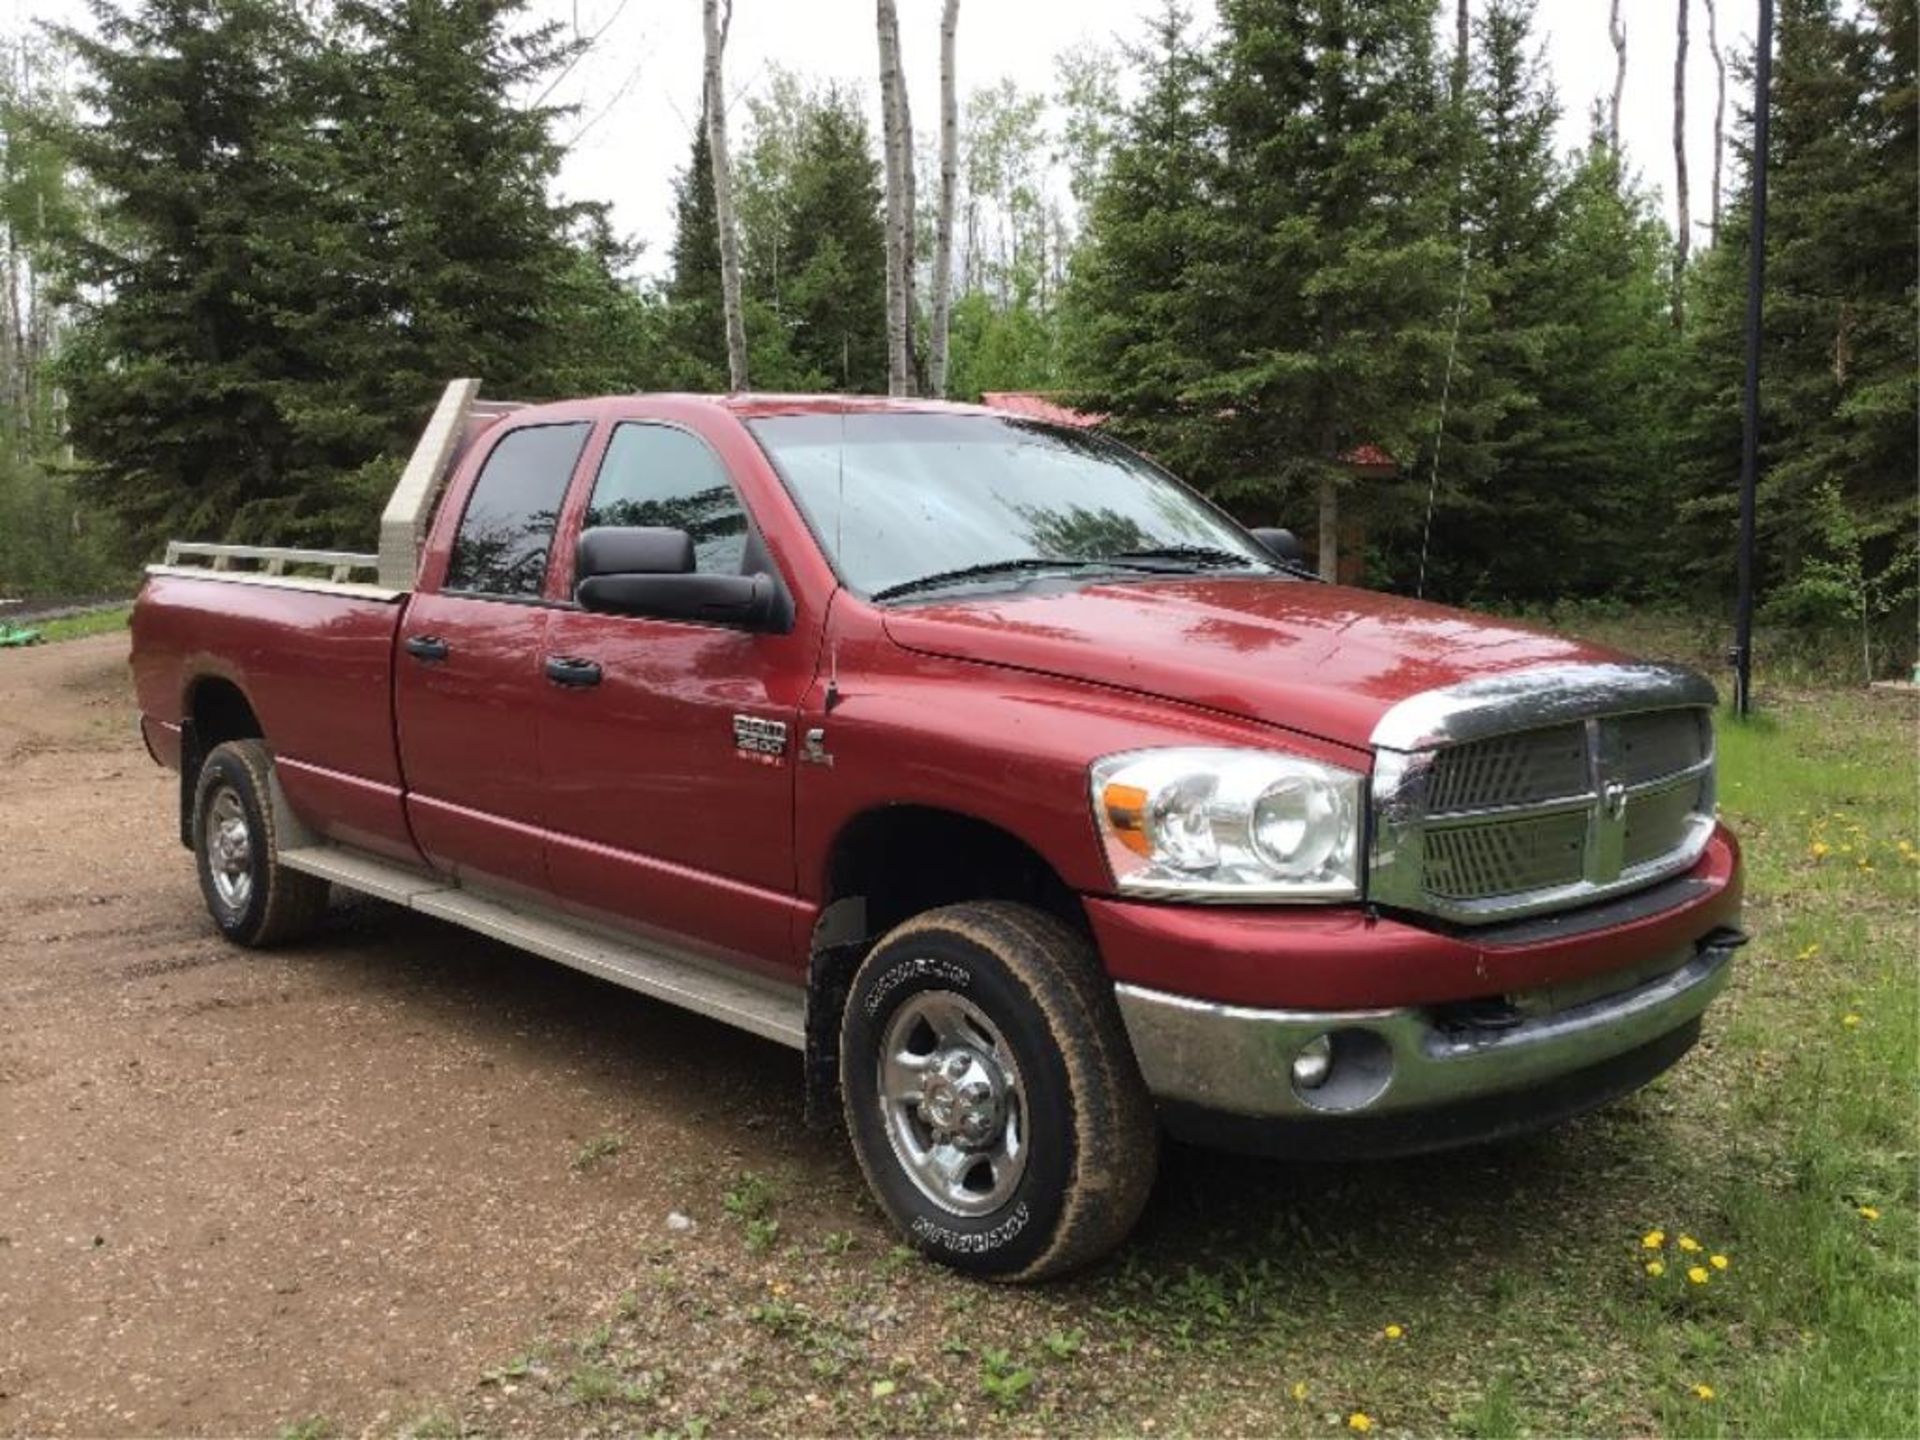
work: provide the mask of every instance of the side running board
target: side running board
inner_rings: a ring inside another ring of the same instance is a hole
[[[329,845],[309,845],[280,851],[280,860],[289,868],[446,920],[497,940],[796,1049],[805,1045],[805,993],[798,987],[780,987],[719,969],[714,963],[633,937],[617,937],[584,925],[563,914],[518,901],[509,903],[481,896],[439,877],[394,862]]]

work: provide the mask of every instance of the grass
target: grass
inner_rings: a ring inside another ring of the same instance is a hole
[[[39,630],[43,643],[53,643],[124,630],[130,614],[131,606],[120,606],[116,608],[29,624],[25,628]]]
[[[608,1270],[609,1323],[574,1346],[592,1394],[606,1382],[642,1385],[656,1401],[647,1423],[737,1433],[1352,1434],[1460,1434],[1907,1436],[1920,1434],[1920,1229],[1916,1214],[1920,813],[1916,807],[1916,711],[1908,700],[1835,690],[1772,694],[1755,722],[1721,721],[1722,808],[1746,845],[1749,945],[1697,1051],[1641,1095],[1533,1140],[1437,1158],[1379,1165],[1287,1166],[1174,1150],[1140,1235],[1113,1263],[1067,1284],[1025,1291],[965,1282],[900,1250],[824,1148],[812,1184],[828,1195],[809,1211],[804,1183],[715,1175],[709,1200],[750,1236],[748,1247],[688,1237]],[[569,1430],[581,1374],[561,1366],[531,1377],[486,1423],[500,1432]],[[753,1244],[778,1203],[782,1229]]]

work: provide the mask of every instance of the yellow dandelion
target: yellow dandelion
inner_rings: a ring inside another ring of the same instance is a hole
[[[1648,1249],[1659,1249],[1665,1244],[1665,1231],[1658,1229],[1654,1229],[1645,1234],[1642,1238],[1642,1247]]]
[[[1818,941],[1810,944],[1798,953],[1796,959],[1803,962],[1810,960],[1816,956],[1820,949]]]
[[[1702,1384],[1696,1384],[1691,1388],[1696,1397],[1702,1401],[1712,1401],[1715,1397],[1715,1392],[1710,1385]]]
[[[1347,1425],[1349,1429],[1363,1433],[1371,1430],[1375,1423],[1372,1418],[1363,1412],[1357,1411],[1348,1416]]]
[[[1395,1324],[1389,1324],[1382,1329],[1384,1337],[1389,1340],[1398,1340],[1403,1338],[1405,1332],[1402,1326]]]
[[[1881,1213],[1878,1208],[1870,1205],[1863,1205],[1858,1208],[1858,1212],[1862,1217],[1871,1222],[1878,1221],[1881,1217]]]
[[[1861,1017],[1856,1013],[1850,1012],[1843,1016],[1842,1021],[1843,1026],[1847,1028],[1857,1028],[1861,1022]]]
[[[1296,1401],[1305,1401],[1309,1394],[1309,1387],[1305,1381],[1296,1381],[1290,1388],[1291,1398]]]
[[[1657,1260],[1648,1261],[1645,1267],[1646,1272],[1650,1277],[1658,1278],[1664,1274],[1666,1268],[1663,1261]]]
[[[1709,1263],[1716,1270],[1725,1271],[1730,1265],[1729,1258],[1723,1254],[1716,1253],[1711,1255]]]
[[[1704,1285],[1708,1282],[1710,1277],[1709,1272],[1705,1267],[1693,1266],[1688,1269],[1686,1273],[1689,1282],[1696,1285]]]
[[[1831,848],[1825,841],[1816,841],[1810,847],[1810,853],[1815,860],[1822,859],[1831,852]]]
[[[1702,1248],[1699,1242],[1690,1236],[1682,1235],[1677,1242],[1680,1249],[1689,1253],[1696,1253]]]

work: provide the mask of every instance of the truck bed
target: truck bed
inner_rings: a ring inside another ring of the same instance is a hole
[[[300,813],[324,818],[325,836],[401,859],[417,860],[402,809],[402,775],[392,719],[393,655],[406,593],[371,585],[291,575],[207,572],[172,565],[151,569],[132,620],[134,682],[149,748],[162,760],[177,764],[182,746],[195,744],[189,723],[196,706],[227,704],[247,706],[273,743],[280,782]]]

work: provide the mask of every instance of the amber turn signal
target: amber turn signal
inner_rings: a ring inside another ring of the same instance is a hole
[[[1144,816],[1148,795],[1143,787],[1120,783],[1108,783],[1102,793],[1102,803],[1115,838],[1127,848],[1143,856],[1151,856],[1151,843],[1145,831]]]

